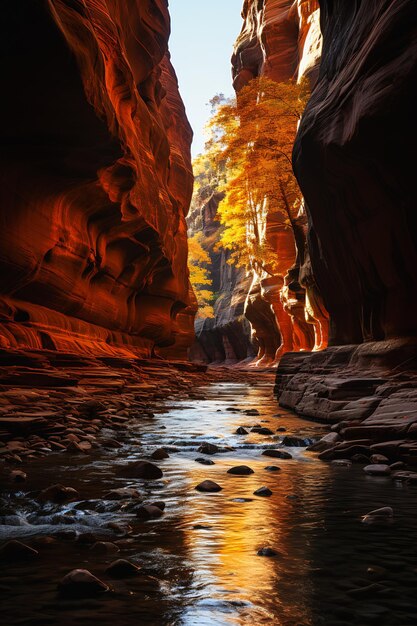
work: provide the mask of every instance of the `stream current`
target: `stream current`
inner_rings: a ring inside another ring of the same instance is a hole
[[[192,390],[200,399],[166,399],[154,416],[131,421],[120,430],[101,433],[122,442],[122,448],[93,451],[91,455],[53,454],[29,464],[29,481],[17,489],[2,484],[0,542],[18,538],[39,550],[40,558],[30,563],[2,564],[0,571],[1,624],[43,625],[98,624],[108,625],[197,626],[255,625],[287,626],[369,624],[408,626],[417,623],[417,488],[382,478],[367,477],[359,465],[346,468],[322,462],[302,447],[284,447],[294,458],[285,461],[261,455],[266,448],[278,446],[284,435],[318,439],[329,427],[302,419],[278,407],[272,394],[273,380],[269,374],[252,383],[215,383]],[[59,596],[56,583],[73,568],[85,568],[112,586],[113,591],[96,598],[71,600]],[[137,519],[130,500],[107,501],[104,494],[118,487],[136,487],[144,502],[165,501],[165,513],[159,520],[144,522]],[[171,457],[155,463],[164,471],[163,479],[147,481],[119,477],[120,465],[144,458],[161,446],[167,449]],[[58,482],[76,488],[81,498],[68,504],[40,504],[33,492]],[[140,576],[114,581],[107,579],[104,569],[117,558],[127,558],[142,568]],[[382,527],[369,527],[361,522],[362,515],[381,506],[393,506],[395,523]],[[115,555],[92,552],[91,532],[97,539],[116,542],[120,551]],[[196,451],[203,441],[234,449],[210,456]],[[224,489],[217,493],[199,493],[194,486],[206,479],[214,480]],[[271,429],[274,434],[234,434],[239,425],[249,430],[256,424]],[[227,474],[230,467],[245,464],[255,471],[246,477]],[[257,556],[259,548],[271,547],[279,553],[273,557]],[[272,491],[271,497],[257,497],[252,492],[265,485]],[[202,465],[194,460],[201,457],[214,461],[214,465]],[[257,409],[259,416],[244,415],[248,409]],[[109,523],[121,527],[116,537]],[[280,471],[266,470],[271,465],[279,466]]]

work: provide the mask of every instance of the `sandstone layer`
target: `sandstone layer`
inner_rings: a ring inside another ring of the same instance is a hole
[[[331,348],[319,354],[287,354],[278,368],[276,392],[282,404],[310,417],[329,420],[340,434],[339,442],[332,451],[323,451],[323,458],[366,457],[373,451],[415,466],[417,457],[416,431],[417,413],[417,325],[415,313],[417,298],[415,199],[413,187],[414,159],[410,158],[410,148],[415,146],[417,125],[416,120],[417,34],[415,3],[407,0],[360,3],[320,0],[323,51],[318,80],[302,120],[294,151],[294,166],[306,203],[309,227],[308,235],[310,267],[330,316]]]
[[[183,356],[193,337],[192,323],[195,310],[186,267],[187,252],[185,219],[192,192],[190,153],[191,133],[168,52],[169,16],[165,0],[128,1],[108,0],[25,2],[9,3],[3,8],[2,33],[3,56],[2,79],[7,98],[3,99],[2,131],[3,151],[0,220],[0,345],[4,348],[44,349],[98,355],[150,356],[161,349],[165,354]]]
[[[250,322],[259,345],[258,363],[276,362],[286,351],[320,349],[327,345],[327,314],[319,295],[312,273],[308,271],[308,256],[305,249],[306,215],[302,208],[297,219],[295,231],[284,227],[282,219],[270,210],[267,214],[264,226],[265,242],[277,252],[279,264],[272,277],[265,272],[252,270],[251,283],[246,302],[245,313]],[[232,59],[234,86],[237,92],[250,80],[259,76],[265,76],[279,82],[308,77],[313,86],[317,77],[321,48],[321,37],[318,5],[316,1],[265,0],[261,1],[246,0],[243,9],[244,24],[236,43]],[[303,275],[308,278],[303,285],[301,279],[301,265],[304,269]]]

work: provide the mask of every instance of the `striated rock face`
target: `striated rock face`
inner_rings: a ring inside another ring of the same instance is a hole
[[[416,5],[410,0],[384,0],[372,3],[320,0],[323,38],[323,54],[318,81],[301,123],[294,151],[294,166],[306,201],[309,219],[309,238],[310,266],[330,315],[331,341],[332,347],[318,354],[286,354],[278,369],[276,391],[281,403],[305,415],[333,422],[342,439],[330,450],[322,450],[322,458],[331,459],[382,454],[394,461],[406,461],[411,467],[417,464],[416,434],[417,430],[417,323],[415,313],[417,302],[417,236],[414,185],[414,160],[409,157],[409,146],[414,148],[417,134],[416,110],[417,46]]]
[[[286,351],[320,349],[327,345],[327,313],[322,303],[305,252],[306,214],[301,209],[297,222],[297,233],[287,230],[272,212],[267,215],[265,227],[265,240],[279,254],[280,266],[272,278],[265,273],[253,272],[251,284],[247,299],[245,312],[253,327],[259,344],[258,362],[269,362],[279,359]],[[232,59],[234,80],[234,86],[237,92],[252,78],[263,75],[280,82],[307,76],[313,85],[317,77],[321,48],[318,1],[301,0],[246,0],[243,9],[244,25],[236,43]],[[301,284],[301,266],[306,280]]]
[[[214,307],[214,318],[197,319],[195,323],[196,340],[190,351],[190,356],[193,360],[207,363],[218,362],[229,364],[248,359],[253,359],[256,354],[256,346],[251,336],[251,329],[247,318],[244,314],[246,297],[250,286],[251,278],[245,275],[245,271],[232,265],[228,264],[229,252],[223,249],[215,250],[220,224],[216,219],[218,206],[223,197],[222,193],[218,192],[215,184],[208,184],[199,189],[194,195],[189,216],[187,220],[190,234],[203,233],[205,246],[211,258],[210,275],[212,282],[212,291],[218,295]]]
[[[192,193],[190,150],[191,134],[167,49],[170,24],[165,0],[105,0],[24,2],[7,4],[2,11],[3,84],[6,94],[1,130],[3,150],[0,219],[0,346],[7,348],[51,349],[92,354],[150,355],[156,348],[182,357],[193,338],[192,323],[195,309],[188,279],[185,217]]]
[[[358,343],[416,334],[417,276],[417,230],[413,183],[415,165],[407,147],[415,145],[417,125],[415,113],[417,101],[415,86],[417,71],[416,6],[412,0],[383,0],[377,3],[362,3],[322,0],[320,4],[324,44],[319,79],[303,117],[294,151],[294,167],[308,207],[309,219],[309,246],[313,272],[331,319],[331,344]]]

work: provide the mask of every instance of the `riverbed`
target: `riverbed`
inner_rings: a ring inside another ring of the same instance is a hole
[[[360,465],[341,467],[320,461],[303,446],[281,448],[291,453],[292,459],[277,459],[262,455],[267,448],[277,448],[285,435],[318,440],[330,427],[304,420],[278,406],[272,394],[273,380],[270,374],[247,382],[215,382],[192,390],[193,399],[168,397],[156,407],[154,415],[131,420],[119,430],[101,432],[101,436],[114,437],[123,445],[115,449],[99,449],[87,455],[57,453],[31,462],[28,481],[17,487],[3,481],[0,540],[18,539],[39,550],[39,557],[30,563],[2,563],[0,574],[2,625],[91,624],[177,626],[270,625],[288,626],[370,624],[409,626],[417,622],[417,606],[414,589],[417,584],[417,487],[365,475]],[[111,591],[95,598],[69,599],[58,594],[57,583],[73,568],[85,568],[110,585]],[[164,501],[166,507],[161,518],[144,522],[137,518],[133,500],[108,500],[105,496],[111,489],[134,486],[144,502]],[[168,451],[169,458],[155,462],[163,471],[163,477],[156,480],[129,479],[119,475],[122,465],[146,458],[160,447]],[[80,498],[66,504],[40,503],[36,493],[56,482],[77,489]],[[111,581],[104,571],[115,558],[127,559],[142,568],[137,576]],[[383,505],[394,508],[394,523],[374,527],[362,524],[362,515]],[[97,539],[114,543],[118,554],[98,554],[92,547]],[[223,487],[218,493],[199,493],[194,487],[207,478]],[[204,441],[228,450],[212,455],[202,454],[197,449]],[[254,473],[242,476],[227,474],[228,468],[247,464]],[[254,492],[265,485],[273,492],[269,497],[255,496]],[[249,432],[255,425],[271,429],[272,435]],[[259,556],[257,552],[266,546],[275,552],[275,556]],[[195,461],[196,457],[215,462],[208,466]],[[249,434],[235,434],[241,425]]]

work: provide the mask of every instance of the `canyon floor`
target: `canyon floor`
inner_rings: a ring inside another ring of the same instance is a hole
[[[64,355],[10,354],[0,382],[1,498],[0,538],[2,623],[6,625],[89,624],[97,619],[103,624],[197,625],[258,624],[287,626],[369,624],[408,626],[417,620],[414,588],[417,583],[417,560],[413,547],[417,542],[417,487],[389,476],[368,476],[360,463],[324,462],[305,447],[329,432],[329,425],[305,420],[278,406],[273,394],[275,372],[204,367],[153,361],[133,362],[106,358],[92,362]],[[366,514],[382,508],[378,515]]]

